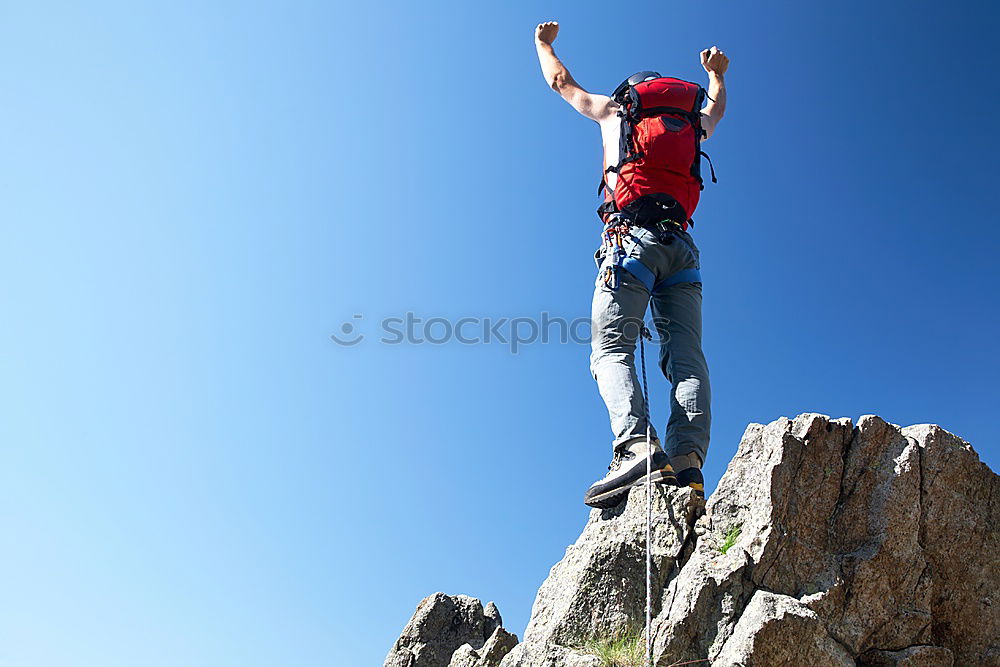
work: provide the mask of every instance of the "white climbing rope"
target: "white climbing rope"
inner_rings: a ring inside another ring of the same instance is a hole
[[[652,499],[651,464],[650,437],[647,417],[647,487],[646,491],[647,501],[646,546],[646,614],[645,618],[646,654],[650,667],[653,666],[651,628],[651,573],[652,569],[651,546]]]
[[[649,667],[653,667],[651,627],[651,584],[652,566],[651,543],[652,505],[652,482],[651,477],[652,469],[651,434],[649,406],[644,349],[644,339],[652,337],[644,323],[640,333],[640,356],[642,371],[644,414],[646,421],[646,443],[647,447],[646,462],[646,502],[647,508],[645,545],[646,551],[645,648],[645,660]]]

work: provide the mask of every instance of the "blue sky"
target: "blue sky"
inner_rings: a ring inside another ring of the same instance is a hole
[[[478,3],[9,3],[0,8],[0,117],[3,121],[0,370],[0,515],[3,521],[0,665],[7,667],[166,665],[377,665],[421,598],[437,590],[496,600],[509,628],[521,635],[537,587],[587,520],[581,493],[608,465],[610,435],[603,406],[587,370],[586,345],[527,344],[514,355],[504,343],[382,344],[379,323],[389,317],[576,318],[588,315],[598,231],[593,191],[600,171],[599,134],[543,85],[532,45],[533,25],[552,18],[563,24],[555,49],[587,88],[606,91],[641,68],[702,81],[697,51],[716,43],[731,56],[728,115],[707,145],[720,179],[707,187],[696,218],[705,276],[705,345],[712,369],[715,424],[706,475],[714,488],[748,423],[811,410],[842,417],[876,413],[897,424],[936,422],[970,440],[990,467],[1000,468],[997,410],[997,168],[995,10],[986,2],[630,4],[628,20],[593,2]],[[330,341],[346,321],[365,339],[351,348]],[[653,417],[665,421],[665,386],[653,383]]]

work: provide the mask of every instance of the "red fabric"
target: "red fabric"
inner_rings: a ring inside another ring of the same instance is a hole
[[[678,79],[667,77],[662,77],[637,84],[634,88],[640,97],[642,108],[665,107],[674,107],[692,111],[700,89],[700,85]]]

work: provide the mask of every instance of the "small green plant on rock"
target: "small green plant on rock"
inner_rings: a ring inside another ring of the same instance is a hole
[[[602,667],[646,667],[645,655],[645,639],[641,630],[629,628],[609,636],[603,637],[595,637],[585,642],[582,648],[586,652],[596,656],[601,662]]]
[[[738,525],[731,526],[726,533],[722,544],[719,548],[720,553],[724,555],[737,541],[741,533],[741,524],[736,524]]]

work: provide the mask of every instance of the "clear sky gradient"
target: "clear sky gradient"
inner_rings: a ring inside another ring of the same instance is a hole
[[[876,413],[897,424],[936,422],[969,440],[993,469],[1000,469],[1000,416],[997,409],[998,249],[997,11],[988,2],[659,3],[514,2],[497,3],[172,2],[6,3],[0,10],[0,84],[2,88],[0,327],[0,534],[0,667],[377,666],[422,597],[439,590],[496,600],[510,630],[522,634],[537,587],[587,520],[581,495],[610,459],[610,430],[581,344],[442,344],[380,344],[380,320],[390,317],[579,318],[589,313],[599,227],[594,212],[601,155],[598,130],[547,89],[539,73],[531,33],[542,19],[562,22],[556,50],[583,86],[605,92],[641,68],[704,82],[697,52],[716,43],[731,56],[728,114],[706,147],[720,180],[707,186],[696,219],[705,277],[705,345],[712,369],[715,427],[705,474],[714,489],[747,423],[814,411],[842,417]],[[666,420],[666,389],[661,379],[652,385],[654,418]],[[347,322],[364,340],[349,348],[331,341]]]

